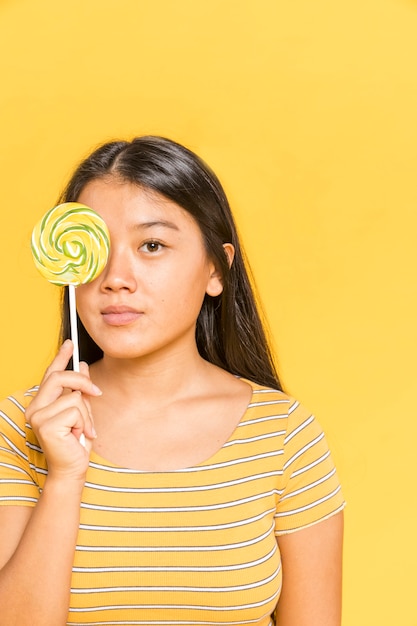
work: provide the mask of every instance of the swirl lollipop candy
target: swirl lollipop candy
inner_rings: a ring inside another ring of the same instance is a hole
[[[32,234],[31,247],[36,267],[45,278],[56,285],[71,285],[75,286],[90,282],[99,275],[107,263],[109,251],[109,234],[106,224],[98,214],[88,207],[76,202],[67,202],[50,209],[35,227]]]
[[[75,286],[93,281],[101,272],[107,263],[110,246],[110,238],[107,226],[101,217],[94,211],[88,207],[76,202],[67,202],[59,205],[49,210],[34,228],[32,233],[31,246],[35,265],[39,271],[47,280],[56,285],[68,285],[69,289],[70,318],[71,336],[74,345],[73,360],[73,371],[79,371],[79,356]]]

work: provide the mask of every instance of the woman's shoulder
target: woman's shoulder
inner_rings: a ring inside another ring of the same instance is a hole
[[[288,433],[302,425],[311,427],[312,423],[317,428],[321,428],[314,415],[309,409],[290,393],[276,388],[267,386],[245,379],[245,382],[251,386],[252,390],[252,398],[248,407],[247,416],[249,419],[253,416],[260,417],[278,418],[283,424],[285,420],[285,427]]]
[[[38,391],[38,386],[35,386],[28,389],[14,392],[1,400],[0,403],[0,420],[8,423],[12,422],[15,424],[24,424],[25,420],[25,412],[31,401]],[[1,431],[4,428],[0,428]]]
[[[252,390],[252,398],[251,405],[260,405],[267,406],[280,405],[284,411],[290,410],[290,407],[294,405],[299,404],[293,396],[282,390],[275,387],[263,385],[248,379],[241,378],[250,386]]]

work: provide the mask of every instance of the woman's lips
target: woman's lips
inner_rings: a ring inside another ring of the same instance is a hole
[[[121,326],[129,324],[133,322],[139,318],[142,313],[136,310],[132,309],[128,307],[121,306],[119,307],[108,307],[101,311],[104,320],[108,325],[115,326]]]

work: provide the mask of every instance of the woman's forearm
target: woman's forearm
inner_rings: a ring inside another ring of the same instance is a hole
[[[1,626],[65,626],[67,619],[70,593],[71,575],[79,524],[82,485],[78,482],[48,478],[41,496],[31,515],[21,539],[13,555],[0,572],[0,592]]]

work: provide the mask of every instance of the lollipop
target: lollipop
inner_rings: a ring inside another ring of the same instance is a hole
[[[109,234],[106,224],[98,214],[86,206],[76,202],[67,202],[50,209],[35,227],[32,234],[31,247],[36,267],[45,278],[56,285],[71,285],[75,286],[90,282],[100,274],[107,262],[109,251]]]
[[[47,280],[56,285],[68,285],[69,291],[71,339],[74,345],[73,362],[73,371],[79,371],[79,356],[75,286],[93,281],[101,272],[107,263],[110,245],[110,237],[106,224],[98,214],[86,206],[76,202],[67,202],[50,209],[35,227],[32,234],[31,245],[35,265],[39,271]]]

